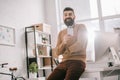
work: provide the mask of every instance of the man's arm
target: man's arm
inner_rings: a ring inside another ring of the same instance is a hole
[[[82,50],[86,49],[87,45],[87,40],[88,42],[87,35],[87,31],[84,25],[79,26],[82,28],[80,30],[79,28],[77,39],[78,40],[66,49],[71,53],[76,52],[78,52]]]
[[[66,47],[64,46],[66,46],[62,41],[61,37],[64,37],[62,36],[61,35],[62,31],[61,31],[58,36],[57,44],[56,49],[56,54],[58,55],[63,54],[66,49]]]

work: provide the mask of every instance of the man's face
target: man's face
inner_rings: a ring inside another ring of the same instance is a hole
[[[71,26],[74,22],[75,16],[73,11],[64,11],[63,14],[63,18],[64,22],[67,26]],[[70,23],[70,24],[69,25],[69,23]]]

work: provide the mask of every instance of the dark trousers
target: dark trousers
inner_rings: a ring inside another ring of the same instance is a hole
[[[62,62],[59,64],[58,65],[50,75],[47,80],[79,80],[79,79],[81,75],[85,70],[85,63],[79,60],[69,60]]]

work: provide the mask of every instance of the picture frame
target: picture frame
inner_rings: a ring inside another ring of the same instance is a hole
[[[13,46],[15,45],[15,29],[13,28],[1,25],[0,26],[0,45],[4,45]]]

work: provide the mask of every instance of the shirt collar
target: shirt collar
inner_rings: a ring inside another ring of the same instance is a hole
[[[73,25],[68,27],[69,28],[74,28],[75,24],[75,22]]]

